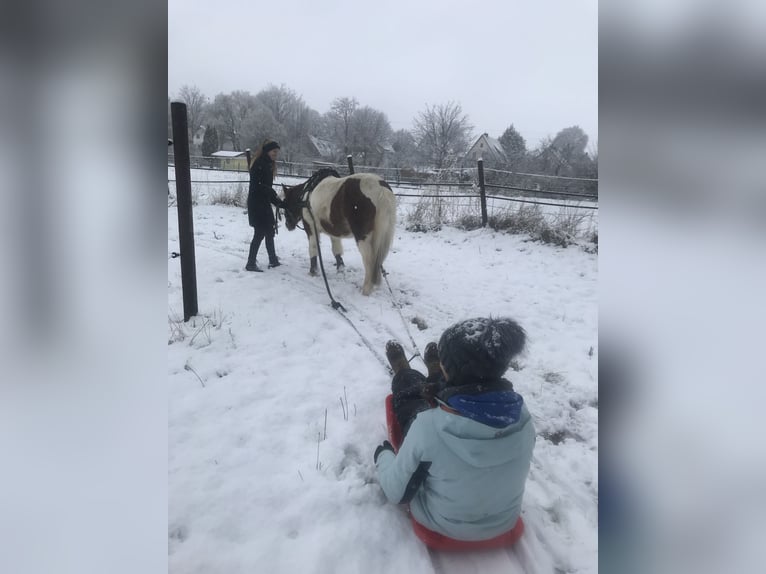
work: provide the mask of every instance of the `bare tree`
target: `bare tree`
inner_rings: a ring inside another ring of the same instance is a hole
[[[461,104],[450,102],[434,106],[426,105],[426,109],[418,114],[414,121],[414,127],[413,134],[416,140],[419,154],[429,164],[439,169],[456,162],[464,155],[469,145],[473,127],[470,123],[468,116],[463,114]]]
[[[352,153],[361,154],[363,165],[381,165],[383,158],[383,147],[388,141],[392,132],[390,124],[385,114],[368,106],[354,110],[351,127],[352,141],[351,147]]]
[[[292,90],[283,85],[279,87],[272,85],[258,93],[255,97],[270,110],[275,120],[281,124],[285,124],[293,110],[297,102],[302,102],[302,99]]]
[[[309,144],[308,135],[312,133],[319,118],[319,113],[314,110],[304,103],[302,99],[298,99],[293,105],[286,120],[284,127],[287,135],[287,141],[289,145],[285,157],[286,161],[291,161],[296,157],[301,157],[309,153],[308,144]]]
[[[327,119],[331,127],[334,136],[333,139],[343,149],[345,154],[351,153],[352,141],[352,118],[359,105],[357,99],[344,97],[345,98],[337,98],[332,102],[330,111],[327,115]]]
[[[187,105],[187,112],[189,136],[190,145],[196,133],[202,126],[204,119],[205,109],[207,102],[207,98],[197,86],[183,85],[179,91],[178,99]]]

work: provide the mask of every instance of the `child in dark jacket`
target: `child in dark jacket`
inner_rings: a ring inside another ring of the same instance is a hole
[[[513,357],[523,350],[526,338],[524,330],[510,318],[475,318],[455,324],[445,331],[437,345],[430,343],[425,352],[428,377],[410,368],[401,345],[391,340],[385,351],[395,374],[392,383],[394,411],[405,438],[398,452],[386,441],[376,449],[374,458],[380,483],[388,499],[395,503],[409,503],[412,515],[418,522],[431,530],[459,540],[483,540],[493,538],[513,528],[520,513],[522,499],[535,441],[534,426],[523,399],[503,376]]]

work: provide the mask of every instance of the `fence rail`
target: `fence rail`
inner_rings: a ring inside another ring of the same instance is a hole
[[[555,190],[540,190],[529,188],[509,186],[490,184],[485,184],[485,186],[489,188],[525,192],[535,194],[544,194],[557,195],[571,197],[579,197],[595,201],[598,201],[598,196],[593,194],[585,193],[577,193]]]
[[[278,161],[278,177],[308,177],[320,167],[331,167],[340,173],[352,173],[356,170],[368,173],[378,173],[398,189],[425,190],[429,188],[446,189],[447,193],[422,193],[412,194],[395,191],[396,197],[406,197],[451,199],[467,198],[480,200],[482,221],[485,226],[488,218],[486,200],[595,211],[598,207],[598,179],[522,173],[483,168],[483,163],[480,159],[476,168],[450,169],[421,171],[398,168],[383,168],[371,166],[354,166],[350,156],[347,165],[318,162],[310,164]],[[207,185],[244,184],[249,183],[249,178],[237,179],[195,179],[190,183]],[[538,183],[530,184],[530,178],[544,178],[565,181],[564,187],[548,186],[542,188]],[[248,173],[246,169],[235,169],[236,165],[230,164],[231,168],[222,171],[237,173]],[[519,178],[529,185],[509,185],[514,178]],[[448,193],[452,190],[471,189],[474,193]],[[191,163],[199,165],[199,160],[219,159],[193,157]],[[576,203],[561,203],[572,198],[583,200]],[[487,195],[487,189],[500,191],[499,194]],[[423,177],[401,178],[405,174],[409,176],[416,174]],[[201,167],[213,171],[212,167]],[[169,167],[173,167],[173,163],[169,161]],[[488,175],[491,181],[485,181]],[[170,177],[169,182],[176,181]]]

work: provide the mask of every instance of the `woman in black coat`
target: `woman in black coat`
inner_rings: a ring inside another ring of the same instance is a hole
[[[247,203],[249,223],[254,229],[254,234],[250,247],[246,270],[259,272],[263,270],[257,266],[256,259],[261,242],[265,239],[267,252],[269,257],[269,268],[280,266],[279,260],[276,255],[274,246],[275,220],[271,204],[281,208],[283,204],[272,187],[276,171],[276,160],[280,147],[276,141],[266,141],[256,152],[249,169],[250,177],[249,191]]]

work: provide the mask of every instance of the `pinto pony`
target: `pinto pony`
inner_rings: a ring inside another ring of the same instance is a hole
[[[330,236],[337,269],[344,267],[342,256],[343,250],[340,238],[353,236],[364,261],[365,275],[362,293],[367,296],[381,281],[382,264],[388,253],[393,240],[396,215],[396,205],[395,198],[388,183],[377,175],[369,174],[358,174],[342,177],[333,169],[325,168],[316,171],[305,183],[290,187],[283,185],[286,228],[291,231],[302,221],[309,241],[310,268],[309,274],[317,275],[318,230]]]

